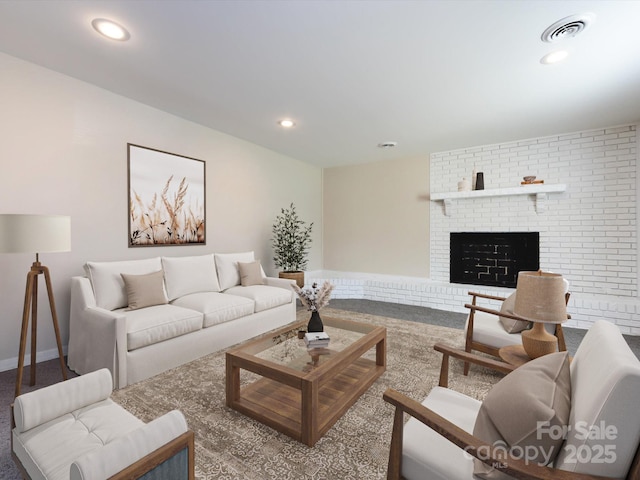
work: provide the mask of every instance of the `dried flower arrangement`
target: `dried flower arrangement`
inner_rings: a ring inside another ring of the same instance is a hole
[[[318,287],[318,285],[315,281],[310,288],[300,288],[297,284],[293,284],[292,287],[297,294],[303,306],[309,311],[317,311],[328,304],[330,299],[331,293],[334,287],[329,281],[325,281],[321,287]]]

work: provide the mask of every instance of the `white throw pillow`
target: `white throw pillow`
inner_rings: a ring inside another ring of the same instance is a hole
[[[162,264],[164,272],[167,292],[170,301],[188,294],[203,292],[220,292],[220,287],[216,274],[216,270],[213,253],[207,255],[180,257],[162,257]]]
[[[113,310],[128,306],[128,298],[125,289],[124,282],[121,276],[121,273],[137,275],[151,273],[162,269],[160,257],[154,257],[147,259],[139,260],[104,262],[87,262],[85,266],[85,270],[91,282],[95,297],[97,306],[109,310]]]
[[[253,251],[248,252],[223,254],[215,254],[215,262],[221,291],[241,284],[238,262],[249,263],[255,260]],[[261,273],[264,278],[265,275],[261,266]]]

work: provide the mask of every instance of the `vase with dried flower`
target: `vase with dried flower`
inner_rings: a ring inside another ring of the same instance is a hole
[[[307,326],[307,332],[319,332],[324,331],[324,327],[318,311],[329,303],[331,292],[334,286],[326,280],[320,288],[315,281],[310,288],[301,288],[296,284],[292,284],[292,287],[299,297],[302,304],[307,310],[312,312],[310,320]]]

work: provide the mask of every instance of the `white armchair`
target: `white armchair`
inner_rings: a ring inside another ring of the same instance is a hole
[[[557,456],[549,466],[527,461],[527,457],[514,455],[512,450],[498,447],[473,435],[477,428],[476,421],[484,408],[484,416],[489,408],[486,404],[494,391],[514,375],[529,372],[521,378],[520,386],[530,381],[541,371],[541,365],[552,357],[566,357],[566,353],[558,353],[538,358],[513,371],[494,387],[483,403],[446,388],[446,375],[441,376],[443,386],[435,387],[422,404],[390,389],[384,395],[384,399],[396,407],[389,460],[388,479],[427,480],[469,480],[481,478],[474,475],[474,458],[496,468],[488,478],[499,478],[581,480],[601,478],[640,480],[640,417],[637,406],[640,395],[640,362],[630,349],[616,326],[606,321],[598,321],[587,333],[569,367],[564,365],[567,380],[570,384],[570,394],[566,400],[568,424],[556,432],[558,436]],[[443,352],[443,372],[447,371],[448,360],[451,356],[507,371],[513,368],[494,360],[438,345],[436,349]],[[512,415],[504,425],[530,428],[525,424],[531,410],[518,403],[517,395],[504,395],[500,396]],[[540,427],[534,423],[530,434],[538,435]],[[500,419],[492,417],[492,425],[499,429]],[[404,412],[413,417],[404,425]]]
[[[465,326],[465,352],[480,351],[498,357],[500,348],[512,345],[522,345],[521,331],[525,327],[517,328],[518,324],[526,323],[512,312],[513,306],[508,308],[507,304],[512,298],[484,294],[475,292],[468,292],[472,297],[472,303],[464,306],[470,310]],[[558,351],[566,351],[566,345],[561,324],[544,324],[547,331],[558,338]],[[478,305],[478,299],[502,302],[500,311]],[[469,362],[464,363],[464,375],[468,374],[470,366]],[[512,322],[508,331],[504,325],[508,321]],[[570,294],[566,292],[565,296],[568,304]]]
[[[135,478],[145,475],[145,479],[194,480],[194,433],[188,429],[184,416],[176,409],[146,424],[111,400],[112,376],[106,368],[73,379],[18,396],[12,407],[12,455],[24,478],[54,480],[97,480]]]

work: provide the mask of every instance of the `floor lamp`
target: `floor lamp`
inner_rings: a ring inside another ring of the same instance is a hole
[[[27,275],[20,341],[17,377],[15,389],[15,396],[20,395],[24,365],[24,361],[29,324],[29,313],[31,313],[31,353],[30,386],[35,385],[36,373],[36,360],[38,293],[38,281],[40,274],[44,276],[56,339],[63,379],[67,379],[60,334],[50,276],[48,268],[40,263],[38,253],[70,251],[70,216],[50,215],[0,214],[0,253],[36,253],[36,259]]]

